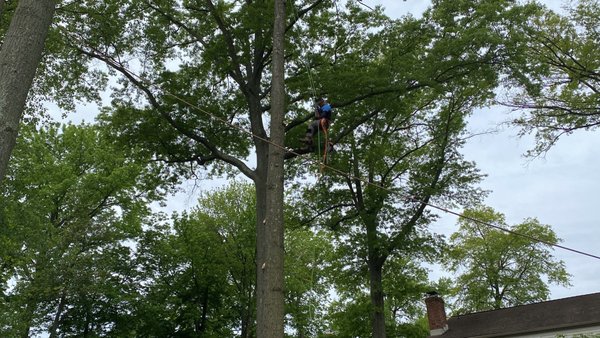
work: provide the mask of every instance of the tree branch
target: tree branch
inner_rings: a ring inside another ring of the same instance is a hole
[[[406,86],[398,87],[389,87],[377,89],[365,94],[360,95],[346,101],[338,102],[332,102],[331,105],[334,108],[338,108],[350,105],[356,102],[361,101],[368,98],[384,94],[394,93],[401,92],[407,92],[415,90],[421,88],[425,87],[427,85],[416,83],[414,84],[410,84]]]
[[[312,4],[305,8],[298,11],[296,11],[296,15],[295,15],[287,26],[285,30],[286,34],[290,29],[292,29],[295,24],[307,13],[316,7],[320,4],[323,3],[323,0],[317,0]]]
[[[367,122],[372,118],[379,114],[382,110],[375,110],[365,115],[364,115],[359,119],[358,119],[351,124],[351,125],[344,129],[340,131],[334,139],[333,142],[335,144],[339,143],[341,139],[348,135],[363,124]]]
[[[230,56],[234,70],[233,70],[239,80],[238,83],[242,86],[246,84],[242,81],[243,77],[240,67],[241,63],[239,60],[235,46],[234,40],[228,27],[218,11],[211,0],[206,0],[206,3],[209,8],[210,12],[215,20],[225,39],[229,56]]]
[[[321,210],[315,215],[309,219],[301,221],[301,225],[305,225],[309,224],[316,219],[321,216],[335,209],[345,207],[349,207],[353,206],[353,204],[345,203],[341,203],[337,204]]]
[[[159,7],[154,4],[150,1],[144,1],[148,6],[161,15],[177,27],[182,29],[186,32],[204,45],[203,38],[187,25],[181,21],[177,19],[172,15],[166,12]]]
[[[444,139],[441,145],[439,157],[433,179],[427,190],[428,191],[425,197],[421,197],[417,202],[419,202],[419,206],[409,221],[402,225],[402,230],[392,237],[390,239],[386,247],[386,251],[389,256],[400,244],[405,237],[412,231],[423,214],[425,209],[428,205],[434,190],[437,186],[442,174],[446,160],[446,151],[449,141],[449,130],[452,117],[452,113],[449,113],[448,120],[445,126]]]
[[[110,57],[94,52],[87,51],[79,47],[77,47],[82,53],[88,56],[104,62],[109,66],[122,74],[140,90],[144,92],[150,104],[170,125],[183,135],[200,143],[212,153],[217,158],[239,169],[245,175],[252,180],[256,180],[256,173],[240,160],[230,155],[223,153],[213,144],[207,139],[190,131],[183,125],[173,118],[169,114],[159,102],[148,86],[147,86],[134,74],[122,65]],[[180,100],[176,95],[166,93],[176,99]]]

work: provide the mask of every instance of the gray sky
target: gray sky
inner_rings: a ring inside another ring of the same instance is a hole
[[[600,165],[600,132],[577,132],[560,140],[543,159],[528,160],[522,157],[525,151],[533,147],[532,137],[517,138],[517,129],[507,127],[496,134],[488,134],[470,139],[462,152],[468,160],[476,161],[477,165],[487,177],[480,186],[491,191],[485,203],[504,214],[509,225],[519,223],[526,217],[535,217],[543,223],[551,225],[565,246],[600,256],[598,216],[594,211],[598,206],[598,194],[600,187],[598,172]],[[572,288],[551,287],[551,298],[555,299],[600,291],[598,284],[600,273],[600,261],[556,248],[554,255],[565,261],[567,270],[572,276]],[[363,0],[369,6],[382,5],[389,16],[396,17],[409,13],[419,17],[431,2],[427,0]],[[474,133],[496,128],[498,124],[511,118],[507,109],[497,107],[478,111],[470,118],[469,129]],[[448,215],[432,226],[433,231],[448,235],[457,230],[456,217]],[[564,2],[559,0],[538,1],[559,12]],[[432,277],[441,275],[441,271],[433,271]]]
[[[596,196],[600,190],[597,172],[600,162],[600,132],[579,132],[564,138],[542,159],[526,160],[521,155],[533,146],[532,137],[516,138],[517,129],[506,128],[497,133],[475,137],[469,140],[463,152],[466,158],[476,162],[478,167],[487,175],[481,186],[490,192],[486,204],[504,214],[509,224],[520,223],[525,217],[536,217],[543,223],[551,225],[558,236],[564,240],[563,245],[600,256],[600,246],[596,241],[600,234],[600,229],[597,225],[597,215],[593,212],[598,205]],[[572,276],[572,288],[551,287],[553,299],[600,291],[597,286],[600,273],[600,261],[557,249],[555,255],[566,262],[567,269]],[[383,5],[388,15],[395,17],[410,13],[418,18],[431,2],[427,0],[363,0],[368,6]],[[474,133],[496,128],[498,124],[511,118],[505,108],[493,108],[478,111],[471,117],[469,129]],[[189,183],[184,186],[186,191],[171,199],[165,211],[189,209],[195,205],[200,189]],[[456,216],[445,216],[430,228],[434,231],[448,235],[456,230]],[[66,119],[77,123],[83,120],[92,123],[96,110],[94,106],[83,107]],[[555,10],[560,10],[561,1],[557,0],[540,1]],[[223,184],[223,179],[209,183],[205,181],[201,184],[203,190]],[[444,274],[435,268],[431,277],[436,278]],[[107,95],[104,103],[109,103]]]

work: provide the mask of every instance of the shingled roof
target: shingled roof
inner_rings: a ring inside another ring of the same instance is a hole
[[[562,329],[600,325],[600,293],[585,295],[560,299],[496,310],[475,313],[448,318],[448,331],[436,337],[443,338],[490,337],[508,337],[513,335],[538,332],[551,331]]]

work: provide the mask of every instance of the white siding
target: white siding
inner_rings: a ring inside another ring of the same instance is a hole
[[[514,338],[554,338],[558,337],[573,338],[581,337],[583,334],[583,337],[594,337],[592,338],[600,337],[600,326],[589,327],[576,329],[571,329],[559,330],[551,332],[540,333],[534,334],[530,334],[514,336]]]

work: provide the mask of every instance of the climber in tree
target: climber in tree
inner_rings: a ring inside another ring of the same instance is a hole
[[[332,111],[332,107],[325,99],[321,98],[317,98],[315,101],[316,104],[315,109],[315,119],[309,124],[304,141],[308,145],[312,145],[313,139],[320,127],[323,133],[326,134],[328,130],[331,121]]]

